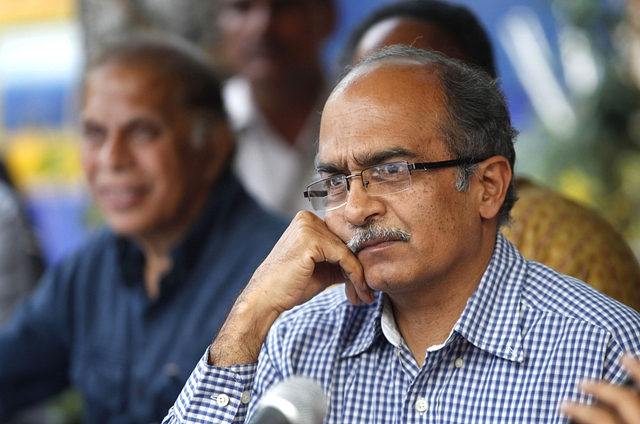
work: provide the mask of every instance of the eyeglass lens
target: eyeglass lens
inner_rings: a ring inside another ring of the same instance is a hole
[[[313,208],[318,211],[326,211],[338,208],[346,203],[348,195],[349,187],[348,179],[360,176],[364,186],[369,194],[373,196],[386,195],[400,192],[409,189],[411,185],[411,176],[407,162],[393,162],[378,165],[365,169],[359,174],[355,174],[350,176],[338,175],[326,178],[310,185],[307,192]]]

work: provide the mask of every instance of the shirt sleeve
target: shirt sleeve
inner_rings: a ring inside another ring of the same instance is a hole
[[[205,353],[190,376],[174,405],[164,419],[162,424],[211,423],[241,423],[245,421],[257,367],[258,363],[238,365],[224,368],[212,366],[207,363],[209,348]]]

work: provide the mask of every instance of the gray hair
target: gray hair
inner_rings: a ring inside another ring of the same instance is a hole
[[[503,94],[497,82],[482,70],[436,52],[421,50],[399,45],[394,45],[365,58],[351,70],[338,86],[346,84],[350,77],[373,64],[388,61],[396,62],[401,61],[412,62],[423,66],[439,79],[446,104],[446,113],[440,121],[440,131],[449,149],[459,158],[471,158],[483,160],[496,155],[504,156],[509,161],[512,171],[515,165],[515,156],[514,141],[518,133],[511,125],[510,114]],[[517,198],[513,174],[503,205],[498,212],[498,226],[510,225],[510,212]],[[468,189],[471,176],[477,169],[478,165],[463,165],[458,167],[458,174],[456,186],[460,192]]]

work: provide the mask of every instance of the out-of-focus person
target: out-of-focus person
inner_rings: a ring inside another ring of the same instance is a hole
[[[325,77],[321,56],[324,41],[332,33],[336,20],[336,7],[333,0],[222,0],[218,20],[223,56],[232,76],[224,86],[223,95],[228,113],[237,138],[237,150],[234,161],[234,170],[250,193],[265,207],[292,217],[299,210],[310,209],[308,203],[298,195],[314,177],[313,168],[321,109],[330,89]]]
[[[0,328],[14,315],[17,307],[34,289],[44,270],[44,264],[38,242],[22,206],[21,201],[14,189],[3,181],[0,181]]]
[[[0,161],[0,329],[9,321],[19,306],[35,288],[45,268],[40,247],[30,222],[23,208],[22,201],[12,184],[9,174],[2,161]],[[46,421],[47,410],[44,406],[39,405],[22,412],[5,424],[41,424]]]
[[[47,398],[73,384],[82,393],[86,423],[158,423],[166,413],[210,339],[222,323],[238,292],[242,290],[255,267],[263,260],[287,224],[265,211],[247,194],[229,169],[234,142],[224,109],[220,87],[206,55],[183,41],[138,38],[124,40],[110,47],[87,68],[81,104],[82,165],[91,194],[108,225],[73,254],[45,274],[33,296],[29,298],[0,335],[0,420],[23,408]]]

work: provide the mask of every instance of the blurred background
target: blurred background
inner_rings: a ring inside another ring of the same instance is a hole
[[[598,211],[623,233],[640,258],[640,18],[640,0],[457,0],[477,13],[489,31],[494,43],[502,85],[507,95],[515,126],[519,129],[517,173],[558,191]],[[79,163],[76,98],[84,62],[107,36],[137,29],[172,31],[201,44],[216,55],[216,33],[212,23],[220,0],[0,0],[0,153],[9,176],[21,194],[40,241],[47,264],[51,265],[77,246],[100,221],[86,193]],[[326,71],[331,73],[333,61],[349,29],[372,9],[391,0],[337,0],[340,10],[340,24],[325,50]]]

